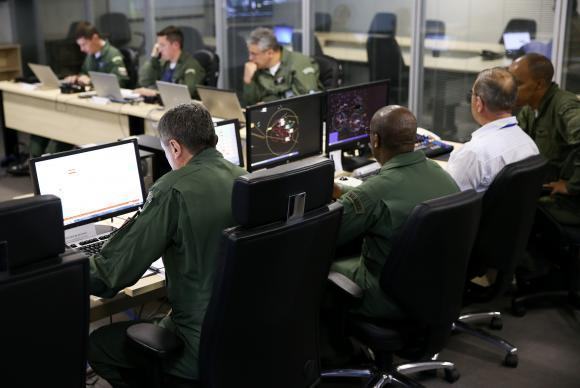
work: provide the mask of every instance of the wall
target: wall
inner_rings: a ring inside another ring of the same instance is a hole
[[[12,43],[13,41],[12,27],[11,22],[9,2],[0,2],[0,43]]]

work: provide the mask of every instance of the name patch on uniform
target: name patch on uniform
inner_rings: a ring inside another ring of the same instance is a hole
[[[313,74],[315,71],[313,67],[307,67],[303,69],[303,74],[307,75],[308,74]]]
[[[194,75],[196,74],[196,70],[191,68],[189,70],[188,68],[185,72],[185,74],[194,74]]]
[[[120,56],[116,56],[114,57],[113,57],[111,61],[115,63],[123,63],[123,58]]]
[[[364,214],[365,210],[365,208],[362,202],[356,193],[352,191],[348,191],[344,196],[344,198],[352,203],[355,213],[356,214]]]

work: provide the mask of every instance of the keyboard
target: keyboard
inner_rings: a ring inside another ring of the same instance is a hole
[[[422,150],[428,158],[432,158],[449,153],[453,150],[454,147],[442,141],[426,135],[419,134],[417,133],[416,137],[415,150]]]
[[[86,240],[81,241],[70,245],[71,248],[75,248],[89,255],[99,254],[104,244],[109,238],[111,235],[110,233],[103,235],[97,237]]]

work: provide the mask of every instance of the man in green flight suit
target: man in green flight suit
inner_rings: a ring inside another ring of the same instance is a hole
[[[93,25],[88,22],[79,22],[75,30],[74,35],[76,42],[83,53],[87,54],[83,63],[80,74],[66,77],[65,82],[85,85],[89,85],[91,81],[88,75],[88,71],[94,71],[113,74],[117,76],[122,87],[127,85],[129,79],[122,55],[118,49],[114,47],[107,41],[103,39],[97,29]],[[31,135],[29,149],[30,157],[37,157],[47,153],[55,153],[71,149],[73,145],[46,138],[41,136]],[[24,175],[28,174],[28,160],[26,162],[16,165],[10,167],[7,171],[12,174],[17,175]]]
[[[452,177],[435,162],[428,159],[422,151],[414,151],[417,123],[412,113],[404,107],[393,105],[382,108],[373,115],[370,125],[370,143],[373,155],[382,167],[377,175],[370,178],[355,188],[335,186],[335,196],[344,207],[337,245],[342,245],[362,238],[363,242],[360,256],[334,262],[331,269],[343,274],[355,282],[364,292],[361,304],[355,308],[354,312],[368,317],[392,319],[404,318],[403,314],[393,300],[381,290],[379,283],[380,274],[390,252],[394,237],[402,226],[415,206],[421,202],[451,194],[460,191]]]
[[[510,65],[509,70],[515,77],[518,87],[518,96],[516,105],[522,108],[517,116],[519,125],[536,143],[540,152],[549,162],[550,171],[545,188],[551,191],[550,196],[542,197],[539,202],[561,223],[580,226],[580,102],[575,94],[562,90],[552,80],[554,69],[549,59],[541,55],[530,53],[519,58]]]
[[[246,172],[225,159],[216,149],[217,138],[209,111],[199,104],[193,103],[178,106],[170,110],[161,118],[158,127],[161,143],[172,170],[157,181],[150,191],[140,215],[119,229],[104,246],[101,253],[90,258],[91,294],[103,297],[112,297],[120,290],[135,283],[149,266],[161,256],[165,265],[167,298],[173,311],[158,324],[175,332],[185,343],[183,353],[164,361],[165,372],[179,379],[197,380],[199,376],[198,355],[202,323],[211,294],[216,261],[222,230],[235,224],[231,213],[231,195],[234,179]],[[134,322],[119,322],[97,329],[90,335],[88,362],[96,373],[107,380],[115,387],[142,386],[143,370],[151,366],[140,353],[132,348],[125,338],[126,328]]]
[[[281,47],[271,29],[263,28],[256,28],[250,35],[248,42],[249,60],[245,65],[243,80],[244,84],[243,96],[245,105],[251,105],[261,102],[272,101],[322,90],[319,78],[319,68],[314,60],[302,54],[290,51]]]
[[[152,96],[156,94],[156,81],[162,81],[187,85],[192,98],[197,98],[196,86],[202,82],[206,75],[206,72],[198,61],[189,54],[183,50],[183,42],[184,38],[181,30],[173,26],[168,26],[157,33],[157,41],[152,51],[150,60],[144,64],[139,73],[139,84],[142,88],[136,89],[136,92],[145,96]]]

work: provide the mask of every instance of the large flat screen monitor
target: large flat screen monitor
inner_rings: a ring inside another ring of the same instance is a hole
[[[34,159],[30,161],[35,194],[53,194],[60,198],[62,203],[64,228],[68,229],[97,221],[136,210],[144,204],[145,196],[137,140],[132,139],[60,153]]]
[[[341,88],[328,91],[326,95],[326,152],[342,149],[356,148],[368,143],[369,139],[370,120],[376,111],[388,104],[389,86],[389,80],[384,80]]]
[[[258,169],[271,167],[322,153],[322,121],[321,114],[323,93],[315,93],[253,106],[246,108],[246,122],[247,136],[246,140],[247,152],[247,171],[254,171]]]

